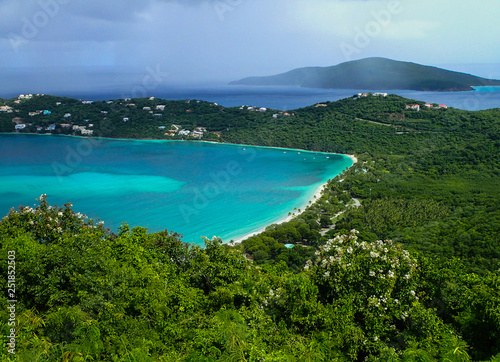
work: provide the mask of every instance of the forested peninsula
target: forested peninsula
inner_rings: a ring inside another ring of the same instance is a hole
[[[96,102],[44,95],[29,95],[0,102],[0,132],[32,133],[139,139],[185,139],[279,147],[357,155],[358,163],[328,183],[322,196],[288,223],[269,226],[264,232],[232,246],[217,238],[207,240],[204,248],[183,243],[178,229],[149,234],[146,228],[123,225],[116,231],[109,230],[96,220],[89,220],[70,204],[55,206],[42,194],[36,207],[22,206],[13,210],[0,221],[2,288],[2,332],[6,343],[0,351],[3,360],[36,361],[407,361],[500,361],[500,109],[470,112],[390,95],[365,94],[285,112],[256,106],[227,107],[199,100],[169,101],[151,98]]]

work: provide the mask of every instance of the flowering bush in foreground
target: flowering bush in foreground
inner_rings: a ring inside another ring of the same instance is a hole
[[[20,206],[17,212],[13,207],[7,216],[3,217],[3,223],[7,223],[12,227],[17,227],[30,232],[33,237],[38,241],[45,244],[62,241],[64,237],[75,236],[86,230],[94,232],[96,231],[105,232],[103,225],[105,223],[101,221],[97,222],[80,213],[76,213],[70,208],[74,205],[70,203],[66,203],[64,207],[50,206],[46,200],[48,195],[43,194],[37,200],[41,201],[37,207],[33,208],[28,206]]]
[[[352,230],[350,234],[337,236],[329,241],[316,252],[316,260],[307,262],[304,269],[308,270],[314,283],[318,286],[320,300],[324,303],[333,305],[352,312],[351,321],[363,330],[365,338],[364,343],[367,349],[379,349],[391,346],[401,349],[409,344],[415,333],[428,336],[440,334],[443,326],[434,315],[420,305],[418,293],[418,264],[402,246],[389,240],[369,243],[358,239],[356,230]]]
[[[315,281],[320,287],[320,293],[324,301],[329,302],[355,292],[360,299],[356,302],[365,309],[385,311],[389,308],[404,309],[398,317],[405,320],[412,305],[418,298],[415,291],[417,284],[416,270],[417,266],[416,261],[412,259],[407,251],[402,249],[401,245],[394,245],[392,241],[378,241],[371,243],[364,241],[358,241],[357,230],[352,230],[350,234],[338,236],[330,240],[316,252],[317,258],[314,262],[309,260],[304,268],[313,271]]]

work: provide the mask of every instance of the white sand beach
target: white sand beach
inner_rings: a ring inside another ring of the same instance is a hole
[[[281,224],[290,221],[295,217],[299,215],[304,212],[307,206],[316,202],[316,200],[320,198],[324,190],[327,185],[327,181],[319,187],[314,194],[310,200],[308,200],[306,204],[299,208],[298,209],[302,210],[299,212],[295,211],[292,215],[289,215],[282,219],[276,222],[274,222],[270,225],[277,224]],[[237,244],[255,235],[262,233],[269,225],[265,225],[267,226],[262,228],[257,231],[250,233],[242,237],[233,240],[226,244],[232,245]]]
[[[352,161],[353,159],[354,164],[353,165],[359,162],[358,161],[358,160],[356,156],[354,155],[349,154],[345,154],[345,156],[349,157]]]
[[[301,212],[295,212],[294,214],[286,216],[286,217],[278,221],[271,224],[270,225],[277,224],[281,224],[290,221],[295,217],[299,215],[304,212],[308,205],[315,203],[321,196],[323,192],[326,187],[328,182],[326,182],[319,187],[314,194],[311,199],[307,201],[307,203],[300,208]],[[266,226],[256,231],[239,238],[230,241],[226,244],[233,245],[237,244],[253,236],[264,232],[269,225],[266,225]],[[353,165],[359,161],[355,155],[346,154],[345,156],[349,157],[353,161]]]

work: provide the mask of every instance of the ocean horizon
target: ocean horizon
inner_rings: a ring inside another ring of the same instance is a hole
[[[124,91],[131,88],[125,88],[106,90],[97,90],[53,92],[45,93],[83,100],[103,101],[133,97],[154,97],[169,100],[180,100],[193,99],[214,102],[226,107],[235,107],[243,105],[247,105],[270,108],[285,111],[301,108],[328,101],[332,102],[351,97],[359,92],[374,92],[374,90],[356,89],[326,89],[304,88],[296,86],[271,86],[267,87],[218,84],[218,85],[197,86],[177,85],[166,87],[159,87],[146,92],[137,93]],[[500,108],[500,87],[476,87],[474,91],[452,92],[437,92],[402,90],[381,90],[384,92],[419,101],[442,104],[464,110],[473,111]],[[4,96],[16,97],[20,94],[9,93]],[[30,92],[34,93],[43,93],[45,92]]]
[[[22,94],[30,93],[35,94],[40,93],[86,100],[103,101],[128,98],[154,97],[169,100],[177,100],[194,99],[213,102],[229,107],[248,105],[270,108],[285,111],[304,107],[328,101],[335,101],[353,96],[359,92],[381,91],[420,101],[443,104],[460,109],[472,111],[496,108],[500,108],[500,87],[477,87],[474,91],[458,92],[430,92],[402,90],[330,89],[304,88],[295,86],[256,86],[228,85],[229,81],[183,81],[166,74],[156,82],[145,83],[144,79],[150,73],[122,68],[97,67],[86,69],[68,67],[55,69],[20,68],[3,72],[0,67],[0,97],[10,99]],[[491,78],[499,77],[497,64],[488,65],[472,65],[454,66],[457,71],[469,71]]]

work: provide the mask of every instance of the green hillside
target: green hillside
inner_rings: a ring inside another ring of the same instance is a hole
[[[397,61],[383,58],[368,58],[360,60],[352,61],[329,67],[309,67],[296,69],[279,75],[260,77],[251,77],[232,82],[229,84],[240,85],[277,86],[297,86],[315,88],[355,89],[378,90],[393,90],[397,89],[406,90],[435,91],[465,91],[472,90],[472,86],[500,85],[500,81],[481,78],[471,75],[413,63]]]
[[[329,182],[323,195],[288,223],[269,226],[266,231],[234,246],[222,245],[220,239],[207,240],[205,248],[184,244],[178,230],[150,233],[145,228],[122,225],[116,233],[106,229],[96,220],[89,220],[70,205],[55,207],[42,195],[38,206],[15,209],[0,221],[0,250],[2,261],[1,271],[6,277],[15,264],[15,279],[2,278],[2,306],[15,297],[15,357],[5,348],[0,350],[2,360],[37,361],[354,361],[498,361],[500,357],[500,125],[500,109],[472,112],[453,109],[426,108],[422,102],[391,95],[384,97],[354,97],[286,112],[221,107],[210,102],[137,99],[85,104],[75,100],[45,96],[17,103],[7,101],[13,112],[0,112],[0,128],[12,132],[16,123],[30,120],[32,124],[18,133],[34,133],[38,124],[56,124],[55,130],[42,133],[65,134],[64,123],[79,124],[84,118],[93,121],[94,136],[169,139],[157,125],[208,128],[202,139],[236,143],[355,154],[359,161],[350,169]],[[9,338],[12,309],[0,309],[3,335]],[[166,105],[159,117],[142,108],[156,109],[157,105]],[[50,109],[52,114],[28,116],[35,110]],[[421,104],[421,111],[406,109],[406,104]]]

